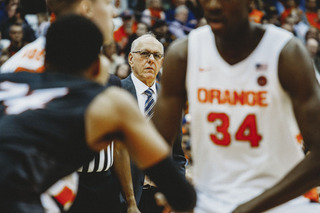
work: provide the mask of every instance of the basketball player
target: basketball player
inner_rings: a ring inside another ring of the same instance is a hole
[[[262,212],[282,204],[269,212],[320,212],[320,205],[299,196],[320,183],[319,172],[320,133],[318,129],[320,122],[320,90],[315,78],[313,65],[304,46],[291,34],[272,25],[263,26],[250,23],[248,18],[249,8],[252,0],[200,0],[208,24],[191,32],[187,39],[177,41],[170,48],[165,58],[162,82],[162,90],[155,108],[154,122],[158,129],[168,142],[172,140],[181,120],[181,113],[188,95],[189,111],[192,117],[191,130],[192,155],[194,164],[194,183],[197,191],[198,201],[194,212],[231,212],[239,205],[261,194],[258,198],[237,208],[234,212]],[[310,154],[305,157],[295,137],[301,131],[305,143],[310,149]],[[284,203],[294,198],[291,202]]]
[[[111,0],[47,0],[47,4],[49,11],[53,12],[54,16],[53,17],[57,19],[66,14],[74,13],[82,15],[89,18],[96,23],[102,32],[104,37],[103,43],[107,44],[111,42],[113,34],[113,29],[112,18],[114,14],[114,9]],[[42,73],[44,69],[45,43],[46,43],[45,34],[33,42],[27,45],[12,57],[4,64],[0,67],[0,73],[6,73],[23,71],[27,71],[33,73]],[[43,204],[48,211],[55,209],[56,212],[68,210],[76,197],[78,186],[78,177],[77,172],[64,178],[51,188],[42,196]],[[109,145],[107,153],[111,153],[111,155],[105,155],[103,159],[98,157],[104,154],[104,152],[96,155],[93,161],[98,165],[103,165],[106,169],[112,166],[113,159],[111,150],[112,144]],[[81,168],[82,173],[98,174],[93,169],[89,170],[93,164],[86,163],[83,168]],[[100,66],[108,68],[108,63],[106,57],[100,54]],[[132,194],[128,188],[122,187],[126,194]],[[105,202],[102,202],[104,206],[109,205]],[[80,208],[85,211],[84,205]],[[117,202],[111,201],[109,202],[114,204]],[[83,178],[80,178],[80,182],[82,183]],[[97,208],[103,211],[103,208]],[[57,207],[56,203],[60,204]],[[103,174],[101,172],[100,178]],[[86,202],[79,202],[83,204]],[[78,209],[75,210],[79,213]],[[96,202],[99,199],[95,199]],[[133,202],[127,202],[131,204]]]
[[[27,72],[4,74],[0,75],[0,172],[0,201],[1,211],[18,213],[27,212],[44,213],[40,200],[40,195],[59,179],[76,170],[85,162],[93,158],[94,151],[99,151],[116,138],[121,138],[132,158],[141,169],[147,169],[151,177],[163,192],[174,207],[181,210],[192,209],[195,202],[195,195],[193,189],[178,172],[170,159],[170,150],[156,130],[144,119],[131,96],[122,90],[115,88],[106,89],[104,85],[107,79],[107,74],[104,69],[100,69],[99,54],[103,39],[102,34],[95,24],[82,16],[70,15],[61,18],[51,25],[46,36],[46,46],[45,73],[35,74]],[[30,122],[36,123],[30,127]]]

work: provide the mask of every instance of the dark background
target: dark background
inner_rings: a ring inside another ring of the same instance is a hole
[[[41,12],[46,12],[47,10],[46,5],[46,1],[44,0],[20,0],[23,11],[27,14],[33,14]]]

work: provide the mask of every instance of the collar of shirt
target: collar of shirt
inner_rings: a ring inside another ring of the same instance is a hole
[[[132,72],[131,74],[131,77],[136,90],[136,93],[139,107],[140,111],[144,114],[144,107],[145,101],[147,100],[147,96],[148,95],[144,94],[144,91],[148,89],[149,87],[146,85],[136,77],[135,76]],[[151,87],[151,88],[153,91],[153,97],[156,101],[157,99],[157,94],[156,87],[156,83],[154,83]]]

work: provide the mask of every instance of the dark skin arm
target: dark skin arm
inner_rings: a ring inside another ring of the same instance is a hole
[[[127,203],[127,212],[130,213],[140,213],[136,204],[135,198],[134,196],[132,180],[130,164],[130,157],[128,152],[125,146],[120,142],[115,142],[114,145],[114,170],[117,176],[121,186],[121,188]]]
[[[240,213],[244,212],[249,213],[265,211],[299,196],[303,194],[312,188],[320,185],[320,133],[319,129],[320,119],[320,93],[319,86],[315,78],[314,70],[312,62],[308,55],[303,45],[298,41],[293,39],[284,48],[280,56],[278,68],[279,68],[279,77],[281,85],[288,93],[292,101],[295,115],[300,129],[304,139],[305,145],[310,149],[310,153],[278,183],[257,197],[241,205],[232,212],[234,213]]]
[[[156,127],[160,133],[170,145],[172,145],[181,124],[182,114],[186,101],[186,93],[185,84],[187,61],[187,39],[183,39],[175,42],[170,46],[166,54],[163,67],[164,72],[163,73],[161,83],[161,90],[157,102],[155,106],[155,113],[152,119]]]
[[[185,80],[186,78],[187,56],[187,39],[175,41],[169,48],[164,59],[163,71],[161,82],[161,91],[154,109],[155,109],[155,113],[153,117],[153,122],[160,133],[171,146],[172,146],[179,130],[181,127],[181,121],[187,97],[186,96]],[[160,192],[156,196],[157,202],[161,205],[165,207],[164,212],[171,212],[172,208],[169,206],[164,197]]]

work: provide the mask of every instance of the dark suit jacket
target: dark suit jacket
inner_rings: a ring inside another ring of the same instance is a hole
[[[108,79],[107,86],[114,86],[121,87],[121,83],[120,78],[119,78],[115,75],[114,74],[110,74],[109,81]]]
[[[186,161],[181,145],[182,136],[182,132],[180,130],[180,132],[174,143],[173,148],[173,159],[177,166],[180,172],[184,175],[185,175],[185,167]],[[131,164],[131,169],[133,182],[134,192],[136,200],[137,205],[138,205],[142,194],[145,173],[137,168],[134,164]],[[121,80],[121,87],[126,90],[128,91],[137,99],[136,89],[132,80],[132,79],[130,74],[126,79]],[[159,91],[160,86],[157,82],[156,87],[157,91]]]

